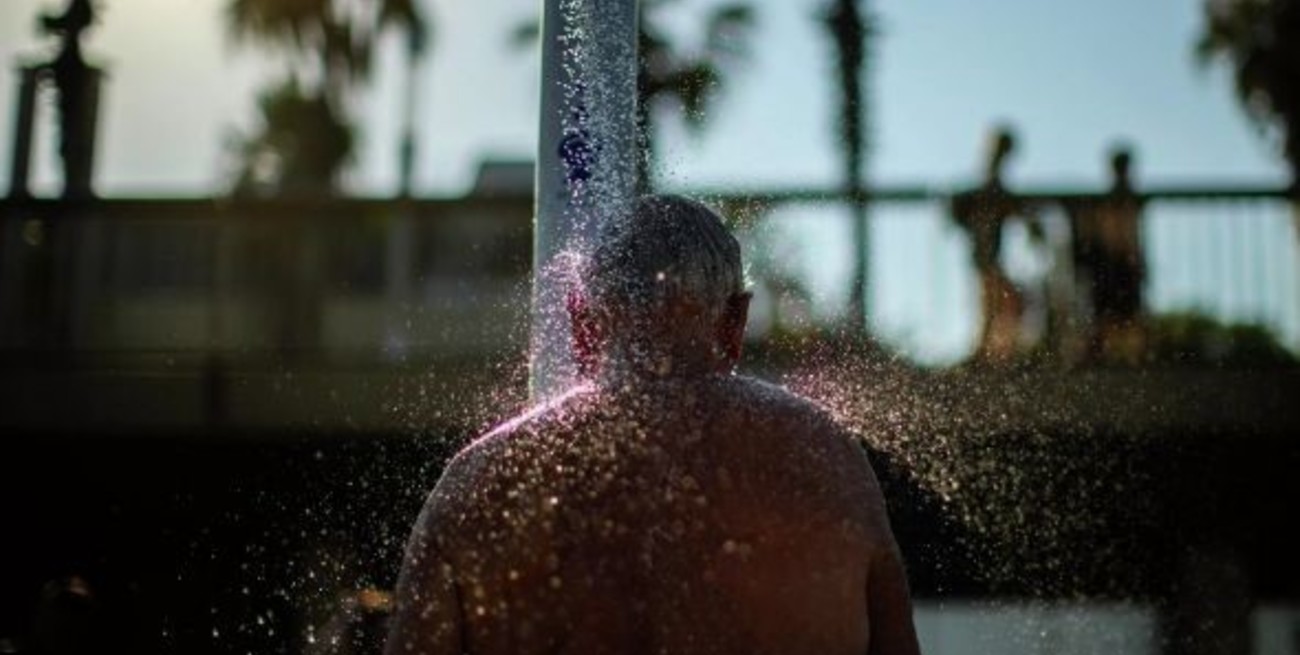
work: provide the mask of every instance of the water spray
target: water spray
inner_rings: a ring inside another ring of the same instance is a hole
[[[636,158],[637,0],[544,0],[542,28],[541,104],[536,176],[531,330],[530,395],[535,400],[545,400],[570,386],[575,381],[575,368],[569,340],[569,322],[565,310],[566,294],[571,290],[573,261],[594,243],[600,222],[627,217],[636,189]]]

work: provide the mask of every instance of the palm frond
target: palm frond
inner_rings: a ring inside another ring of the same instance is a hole
[[[319,92],[307,89],[291,75],[267,89],[259,96],[258,105],[261,120],[259,128],[250,135],[236,137],[230,144],[233,155],[240,160],[235,182],[235,192],[263,195],[304,194],[327,194],[333,192],[339,175],[351,158],[355,143],[353,131],[345,119],[336,112],[327,98]]]
[[[1232,68],[1236,93],[1247,114],[1259,129],[1271,139],[1279,138],[1283,153],[1291,164],[1294,174],[1300,175],[1300,4],[1292,0],[1205,0],[1205,23],[1193,51],[1202,67],[1221,61]]]
[[[231,0],[226,11],[226,25],[231,36],[237,41],[248,41],[281,47],[298,45],[304,34],[330,17],[330,0]]]
[[[509,37],[509,42],[512,47],[521,49],[534,46],[541,37],[541,22],[535,19],[527,21],[515,26]]]
[[[389,28],[394,28],[405,31],[409,35],[411,52],[417,56],[423,53],[430,44],[432,35],[431,24],[420,12],[414,0],[384,0],[376,26],[379,32]]]
[[[708,106],[718,90],[722,76],[719,70],[709,61],[700,60],[692,62],[663,79],[660,94],[680,103],[685,124],[693,131],[698,131],[706,123]]]
[[[756,12],[751,5],[744,3],[734,3],[717,8],[709,17],[706,33],[706,49],[716,56],[742,56],[747,54],[750,40],[757,23]]]

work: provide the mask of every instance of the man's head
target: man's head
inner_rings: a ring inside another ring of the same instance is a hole
[[[678,196],[650,196],[640,199],[629,217],[606,224],[583,268],[582,291],[570,298],[575,350],[580,367],[589,374],[614,364],[660,375],[701,373],[729,370],[739,358],[749,296],[744,290],[739,245],[716,214],[701,204]]]
[[[1109,159],[1113,182],[1119,185],[1128,186],[1130,179],[1130,175],[1133,156],[1131,147],[1123,143],[1111,147]]]
[[[986,160],[986,177],[991,180],[1000,180],[1003,167],[1010,155],[1014,153],[1016,145],[1016,138],[1014,129],[1008,124],[999,124],[990,132]]]

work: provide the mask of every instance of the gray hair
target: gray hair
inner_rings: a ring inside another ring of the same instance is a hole
[[[605,226],[584,270],[584,282],[590,303],[595,307],[616,308],[643,319],[654,317],[670,302],[675,301],[697,305],[711,318],[716,318],[732,297],[744,290],[739,244],[726,228],[719,216],[703,204],[676,195],[654,195],[640,198],[630,216],[623,220],[612,221]]]

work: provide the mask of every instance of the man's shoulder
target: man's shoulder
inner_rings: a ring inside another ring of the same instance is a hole
[[[736,408],[737,417],[751,440],[771,437],[787,445],[781,447],[811,448],[820,452],[840,452],[844,446],[854,441],[852,432],[825,407],[806,397],[777,384],[743,376],[732,376],[724,386],[724,392],[731,397],[725,404]]]
[[[505,455],[508,450],[543,440],[552,432],[557,425],[575,420],[591,405],[592,391],[589,387],[579,386],[554,398],[532,406],[483,433],[459,450],[448,465],[448,471],[465,472],[478,468],[485,461]]]
[[[735,375],[728,378],[724,386],[726,392],[741,398],[748,409],[757,414],[778,417],[787,417],[812,422],[819,426],[836,425],[834,418],[827,410],[810,399],[794,392],[783,386],[759,379],[740,375]]]
[[[805,490],[822,489],[836,498],[852,498],[851,506],[869,502],[876,484],[860,440],[853,430],[829,410],[810,399],[783,387],[759,380],[738,377],[734,381],[736,392],[744,395],[749,415],[743,426],[743,447],[757,454],[763,465],[778,463],[781,478]]]
[[[547,445],[556,432],[552,427],[560,421],[559,416],[576,413],[585,402],[586,390],[576,389],[552,400],[537,404],[483,433],[461,448],[446,464],[426,504],[439,516],[470,516],[478,508],[499,502],[495,495],[503,489],[502,485],[515,481],[521,471],[538,463],[547,450]]]
[[[589,419],[594,421],[627,419],[636,412],[602,411],[620,407],[617,394],[602,393],[595,387],[578,387],[554,399],[537,405],[503,422],[483,434],[461,449],[446,469],[453,478],[481,478],[496,463],[519,457],[527,458],[533,450],[545,451],[555,439],[568,435]],[[679,388],[660,389],[665,407],[654,404],[655,411],[672,415],[680,395],[688,395],[728,422],[736,421],[764,427],[788,435],[802,434],[817,437],[849,437],[849,432],[823,406],[778,384],[742,375],[727,375],[709,380],[700,385],[683,385]]]

